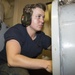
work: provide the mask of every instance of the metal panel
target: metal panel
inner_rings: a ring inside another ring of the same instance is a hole
[[[52,54],[53,70],[53,75],[75,75],[75,34],[74,36],[75,32],[75,9],[74,11],[75,7],[75,3],[72,3],[60,5],[57,4],[59,3],[58,0],[54,0],[52,3],[52,19],[51,17],[52,21],[52,25],[51,27],[52,31],[51,35],[52,33]]]
[[[52,2],[52,12],[51,17],[52,21],[51,19],[52,23],[52,27],[51,25],[52,29],[51,27],[52,31],[52,60],[53,64],[52,62],[53,66],[53,75],[60,75],[60,44],[59,40],[60,42],[59,35],[59,26],[58,13],[58,2],[59,1],[55,0]]]
[[[74,11],[75,7],[75,3],[71,3],[71,4],[64,5],[60,7],[60,13],[59,11],[60,15],[60,30],[61,38],[60,36],[61,40],[60,42],[61,42],[60,46],[61,44],[61,57],[62,63],[61,61],[62,65],[61,66],[63,73],[62,75],[75,75],[75,34],[74,36],[75,32],[75,9]]]

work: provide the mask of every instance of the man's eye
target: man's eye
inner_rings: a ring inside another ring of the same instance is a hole
[[[35,16],[38,18],[40,18],[40,16]]]
[[[42,18],[43,19],[46,17],[44,16],[38,15],[40,16],[35,16],[39,19]]]

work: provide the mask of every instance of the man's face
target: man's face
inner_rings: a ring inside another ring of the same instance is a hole
[[[37,7],[38,8],[33,9],[33,15],[32,13],[31,23],[30,27],[35,31],[40,31],[42,29],[44,22],[45,13],[42,9]]]

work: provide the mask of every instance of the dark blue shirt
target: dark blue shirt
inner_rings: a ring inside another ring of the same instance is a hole
[[[20,44],[21,46],[21,54],[32,58],[36,57],[41,53],[43,49],[47,49],[51,44],[51,38],[49,36],[45,35],[45,33],[41,31],[37,32],[36,34],[37,38],[36,36],[35,40],[32,40],[27,32],[25,27],[23,25],[19,24],[18,24],[14,26],[8,29],[8,30],[4,35],[5,41],[5,45],[7,41],[13,39],[17,40]],[[4,45],[4,49],[0,52],[0,64],[3,63],[7,62],[6,55],[6,49]]]

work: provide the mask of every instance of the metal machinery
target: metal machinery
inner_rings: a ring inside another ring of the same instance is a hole
[[[75,75],[75,1],[73,0],[54,0],[52,3],[52,17],[51,15],[52,23],[52,54],[53,70],[53,75]]]

